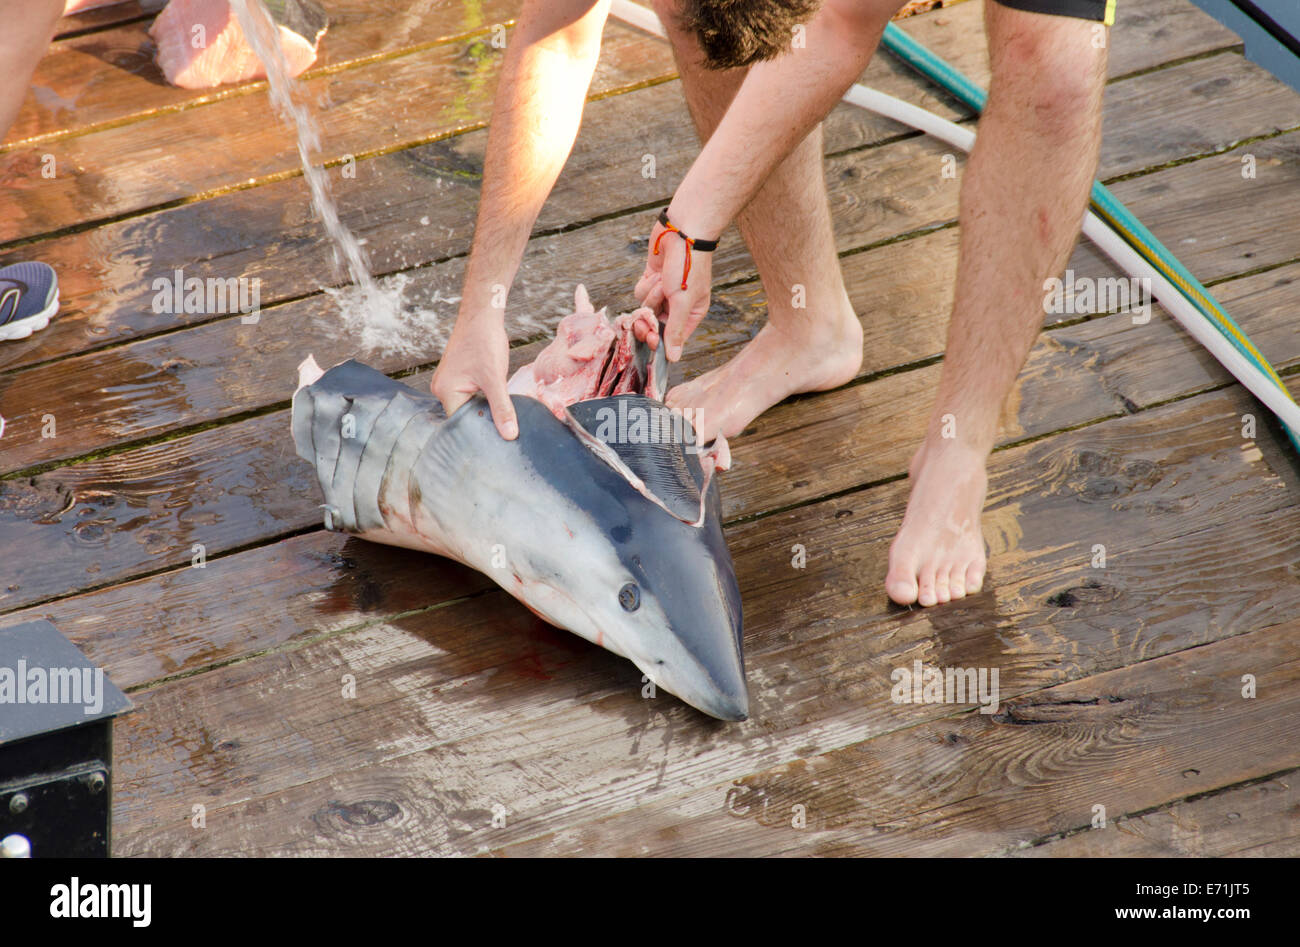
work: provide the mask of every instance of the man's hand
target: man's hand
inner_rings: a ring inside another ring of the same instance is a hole
[[[706,314],[710,303],[712,253],[695,250],[690,253],[690,271],[685,280],[687,288],[682,289],[687,257],[687,244],[680,234],[667,231],[663,225],[657,222],[650,236],[646,268],[635,289],[638,300],[667,324],[663,339],[668,360],[674,362],[680,359],[684,345]],[[656,240],[659,240],[659,254],[654,253]]]
[[[506,387],[509,359],[509,342],[502,320],[494,314],[478,315],[463,312],[458,319],[447,346],[431,381],[431,390],[440,399],[448,417],[476,393],[482,391],[487,399],[495,425],[503,438],[513,441],[518,435],[518,425],[514,408]]]

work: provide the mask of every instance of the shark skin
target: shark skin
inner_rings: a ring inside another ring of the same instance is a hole
[[[660,401],[634,391],[560,406],[512,393],[521,434],[508,442],[496,432],[486,400],[476,395],[448,418],[437,400],[350,359],[324,373],[310,357],[299,367],[299,388],[293,397],[292,430],[298,455],[314,465],[323,494],[326,525],[372,541],[440,554],[482,572],[544,619],[632,661],[656,685],[711,716],[730,721],[747,719],[748,697],[743,661],[741,600],[723,531],[713,455],[690,447],[693,432],[647,444],[614,421],[642,416],[683,425]],[[631,361],[647,375],[645,351]]]

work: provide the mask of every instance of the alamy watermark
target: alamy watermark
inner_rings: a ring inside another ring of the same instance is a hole
[[[1056,315],[1086,315],[1127,312],[1132,314],[1134,324],[1143,325],[1150,321],[1152,296],[1151,279],[1134,277],[1127,278],[1111,277],[1102,278],[1076,277],[1073,270],[1066,269],[1064,279],[1055,277],[1045,280],[1043,306],[1045,313]]]
[[[148,883],[82,883],[78,876],[72,876],[68,884],[56,884],[50,888],[51,901],[49,911],[52,918],[116,918],[129,919],[134,927],[141,928],[151,926],[152,885]]]
[[[912,668],[895,668],[889,676],[895,683],[891,691],[891,700],[896,703],[930,704],[934,703],[979,704],[981,714],[995,714],[999,706],[999,673],[997,668],[947,668],[927,667],[919,660],[915,660]]]
[[[102,668],[64,667],[28,667],[26,659],[19,659],[14,666],[0,666],[0,706],[10,704],[81,704],[86,715],[94,715],[102,712],[104,697],[104,674]]]
[[[597,439],[607,444],[682,444],[688,453],[698,453],[704,448],[698,443],[695,431],[700,415],[695,409],[675,410],[661,404],[617,398],[617,408],[608,404],[596,410],[596,427],[593,433]]]
[[[226,278],[210,277],[206,278],[186,277],[182,269],[176,269],[172,276],[159,276],[151,283],[155,294],[152,303],[153,312],[161,314],[203,314],[212,315],[241,314],[241,322],[254,325],[260,317],[260,278],[232,277]]]

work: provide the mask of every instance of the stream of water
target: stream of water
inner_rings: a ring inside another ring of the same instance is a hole
[[[343,332],[357,340],[366,352],[429,357],[442,340],[440,312],[425,310],[406,313],[402,294],[410,278],[400,273],[379,282],[372,276],[369,260],[360,240],[341,222],[325,168],[313,162],[321,154],[320,131],[310,111],[296,94],[297,82],[289,76],[287,63],[278,39],[278,30],[261,0],[229,0],[247,40],[264,65],[267,74],[271,100],[280,116],[295,129],[298,152],[313,208],[335,248],[336,261],[346,268],[351,285],[324,290],[339,304]]]

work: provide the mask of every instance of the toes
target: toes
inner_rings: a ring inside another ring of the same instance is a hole
[[[891,600],[900,605],[910,605],[917,601],[919,591],[914,564],[904,555],[896,551],[896,547],[890,547],[890,566],[885,581],[885,588]]]
[[[972,594],[977,593],[981,591],[985,570],[985,564],[981,561],[974,561],[967,567],[965,577],[965,582],[967,590]]]
[[[952,600],[964,599],[966,592],[965,571],[960,565],[952,569],[949,575],[949,583]]]
[[[665,399],[665,403],[671,408],[679,410],[691,401],[693,391],[691,383],[684,383],[676,386],[667,392]]]
[[[920,573],[918,587],[919,585],[918,600],[919,604],[926,607],[932,606],[938,603],[935,577],[932,567],[927,567]]]
[[[886,578],[886,590],[891,600],[900,605],[911,605],[917,601],[918,593],[918,585],[913,574],[909,572],[901,572],[896,575],[892,573]]]
[[[942,566],[936,569],[935,580],[935,592],[937,603],[941,604],[948,603],[952,599],[949,581],[949,574],[946,566]]]

